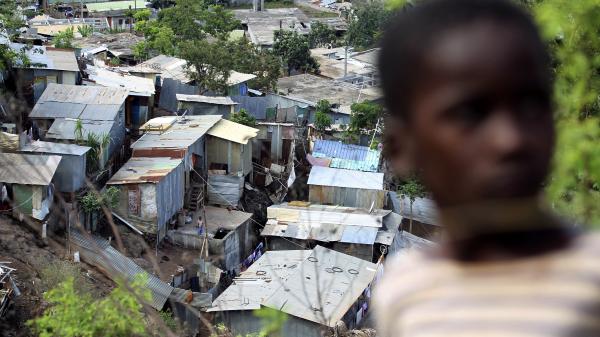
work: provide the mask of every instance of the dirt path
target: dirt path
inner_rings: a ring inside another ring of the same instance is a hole
[[[66,257],[66,251],[59,242],[51,241],[49,245],[45,245],[43,241],[37,238],[28,228],[9,217],[0,216],[0,261],[10,262],[9,267],[17,269],[13,275],[22,295],[15,300],[13,309],[0,321],[0,337],[33,336],[24,322],[42,313],[46,306],[41,288],[42,282],[40,274],[44,268]],[[93,296],[102,296],[108,293],[113,287],[112,282],[88,265],[81,263],[78,271],[83,275],[89,284],[89,288]]]

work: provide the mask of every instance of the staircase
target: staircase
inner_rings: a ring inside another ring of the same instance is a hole
[[[187,210],[196,211],[201,208],[204,203],[204,184],[193,184],[190,189],[187,200],[186,206]]]

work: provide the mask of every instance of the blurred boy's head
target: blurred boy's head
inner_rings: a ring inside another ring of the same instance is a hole
[[[400,171],[417,170],[421,178],[440,206],[444,207],[490,200],[531,197],[537,195],[548,172],[554,144],[554,131],[551,98],[551,79],[545,47],[531,18],[519,8],[505,1],[495,0],[435,0],[423,3],[404,11],[394,18],[384,37],[379,63],[385,97],[391,119],[386,126],[390,137],[388,153],[394,166]]]

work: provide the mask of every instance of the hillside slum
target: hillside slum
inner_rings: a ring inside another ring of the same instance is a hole
[[[148,274],[145,287],[151,294],[150,306],[157,311],[171,311],[191,332],[202,333],[204,321],[225,325],[234,335],[256,334],[264,328],[260,319],[252,319],[257,311],[267,307],[289,315],[282,329],[285,336],[321,336],[335,331],[374,328],[370,313],[371,289],[385,272],[384,261],[404,252],[433,245],[439,231],[433,204],[427,199],[409,200],[398,195],[392,186],[380,148],[367,136],[349,144],[343,135],[343,126],[350,122],[350,104],[360,101],[380,102],[372,54],[357,53],[350,64],[351,80],[340,78],[339,49],[313,51],[325,59],[323,76],[302,74],[279,78],[279,92],[264,93],[250,87],[255,75],[232,71],[228,80],[227,97],[202,91],[185,70],[186,61],[163,54],[137,64],[125,47],[95,42],[102,36],[84,39],[76,50],[57,49],[43,45],[26,50],[37,65],[23,65],[18,71],[24,75],[30,107],[13,119],[3,117],[0,136],[0,210],[4,227],[10,222],[30,232],[28,249],[59,250],[52,258],[80,262],[89,278],[100,280],[98,286],[122,279],[132,281],[140,274]],[[0,316],[20,309],[21,288],[29,289],[32,284],[24,281],[31,272],[9,241],[0,257]],[[333,124],[324,130],[314,125],[317,105],[324,98],[333,104],[329,112]],[[231,119],[242,109],[256,121],[248,126]],[[73,25],[47,19],[36,23],[40,35],[50,26]],[[109,65],[107,58],[122,58],[120,66]],[[7,47],[18,50],[24,46],[10,42]],[[96,24],[117,25],[116,20]]]

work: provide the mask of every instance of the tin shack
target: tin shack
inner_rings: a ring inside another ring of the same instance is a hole
[[[61,156],[62,158],[54,176],[54,184],[57,191],[65,193],[77,192],[85,187],[86,171],[86,155],[91,148],[86,146],[81,146],[73,144],[69,144],[39,141],[34,141],[20,148],[20,152],[32,154],[57,155]]]
[[[309,189],[309,201],[316,204],[335,205],[364,208],[369,209],[374,208],[379,209],[384,208],[387,194],[383,187],[383,183],[384,173],[364,172],[353,170],[341,169],[319,166],[313,166],[310,172],[308,181]]]
[[[347,207],[318,205],[294,206],[287,203],[273,205],[267,208],[267,222],[260,234],[265,240],[268,250],[285,250],[302,248],[310,249],[318,245],[324,245],[334,250],[371,262],[376,262],[382,254],[387,254],[396,236],[403,217],[388,210],[376,209],[370,212],[364,209]]]
[[[73,143],[79,139],[84,140],[93,135],[102,143],[102,138],[106,137],[108,141],[102,151],[102,158],[98,159],[100,167],[104,167],[110,158],[120,158],[126,133],[125,120],[125,101],[128,95],[128,90],[121,88],[110,88],[98,86],[81,86],[50,83],[30,113],[29,118],[36,123],[40,130],[40,134],[43,140],[52,140],[69,143]]]
[[[245,271],[215,300],[207,311],[214,313],[216,321],[224,323],[236,335],[258,334],[264,326],[264,321],[255,318],[255,312],[263,307],[268,307],[289,314],[282,328],[281,335],[288,337],[317,337],[333,335],[333,329],[343,321],[348,329],[353,329],[360,325],[369,303],[367,298],[363,294],[370,286],[376,276],[378,265],[316,245],[313,250],[304,250],[271,251],[267,252]]]
[[[121,220],[147,234],[157,235],[159,242],[166,236],[168,222],[183,208],[184,194],[184,169],[182,160],[162,157],[145,158],[141,157],[133,157],[107,182],[107,185],[116,187],[120,190],[118,207],[115,212]]]
[[[234,111],[234,107],[238,104],[229,97],[217,97],[198,95],[176,94],[178,110],[181,111],[187,110],[187,115],[220,115],[224,118],[228,118]]]
[[[228,206],[237,206],[242,195],[244,182],[247,176],[251,174],[253,170],[252,159],[252,141],[260,130],[224,119],[220,119],[212,128],[208,130],[207,145],[207,156],[209,172],[208,179],[209,184],[208,189],[208,197],[210,203]]]
[[[2,202],[1,207],[4,211],[12,211],[12,213],[20,218],[24,215],[39,220],[43,220],[48,214],[53,203],[54,189],[52,181],[61,160],[61,156],[49,155],[35,155],[16,153],[0,153],[0,186],[0,192],[6,188],[7,195]]]

